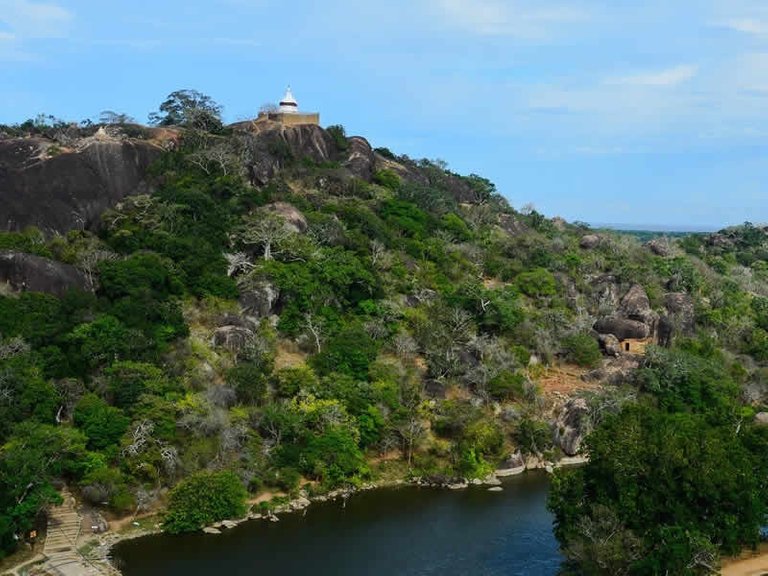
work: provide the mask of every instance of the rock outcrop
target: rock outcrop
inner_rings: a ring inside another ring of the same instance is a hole
[[[677,329],[682,334],[686,336],[692,336],[695,330],[695,314],[694,301],[690,294],[683,292],[677,293],[669,293],[664,296],[664,305],[670,318]]]
[[[609,317],[598,320],[595,324],[593,329],[600,334],[612,334],[620,340],[635,339],[641,340],[649,337],[651,333],[649,326],[642,322],[619,317]]]
[[[600,236],[595,234],[590,234],[582,237],[579,244],[581,248],[587,250],[591,250],[597,248],[600,244],[602,240]]]
[[[128,195],[147,192],[150,187],[147,180],[148,167],[164,152],[161,147],[147,141],[110,139],[106,140],[95,139],[81,149],[63,149],[43,138],[14,138],[0,141],[0,230],[20,230],[29,226],[35,226],[46,232],[63,233],[73,229],[97,226],[102,213]]]
[[[214,332],[212,341],[214,346],[224,347],[232,351],[237,352],[242,350],[252,342],[257,328],[253,322],[247,319],[232,315],[227,315],[219,321],[220,326]]]
[[[0,283],[8,284],[13,289],[17,291],[23,291],[42,292],[60,296],[71,290],[78,290],[85,291],[89,289],[86,277],[82,272],[73,266],[45,258],[24,253],[9,251],[0,251]]]
[[[368,141],[362,137],[354,136],[349,139],[349,147],[346,152],[347,156],[345,160],[342,165],[356,177],[368,181],[370,181],[374,174],[375,158],[374,153]]]
[[[248,286],[241,287],[239,303],[243,313],[250,317],[258,319],[267,318],[277,313],[277,306],[279,301],[280,293],[278,289],[273,283],[265,280],[255,282]]]
[[[601,318],[594,325],[594,330],[603,337],[602,345],[615,344],[611,339],[610,343],[604,336],[612,335],[620,341],[631,339],[644,340],[654,336],[659,322],[659,314],[652,309],[646,292],[642,286],[634,284],[622,298],[615,314]]]
[[[335,156],[336,150],[331,136],[318,125],[302,125],[287,127],[277,123],[265,122],[265,123],[253,125],[254,131],[246,132],[244,138],[247,151],[246,166],[251,185],[262,186],[270,182],[277,173],[296,159],[308,159],[317,163],[328,162]]]
[[[580,451],[582,442],[585,436],[589,433],[591,426],[591,421],[589,415],[589,409],[586,401],[582,398],[572,398],[563,407],[556,421],[554,438],[555,444],[561,448],[563,452],[569,456],[576,456]]]

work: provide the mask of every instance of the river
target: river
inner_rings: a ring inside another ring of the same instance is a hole
[[[254,521],[214,536],[197,533],[180,536],[158,535],[122,542],[113,549],[114,560],[125,576],[182,576],[225,575],[294,576],[310,574],[314,576],[502,576],[554,576],[562,560],[552,530],[552,518],[545,506],[549,479],[542,473],[528,473],[504,480],[503,492],[490,492],[482,486],[456,491],[409,487],[375,490],[354,495],[343,505],[341,501],[314,504],[305,511],[281,516],[280,522]]]

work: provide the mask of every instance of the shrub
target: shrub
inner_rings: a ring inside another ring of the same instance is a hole
[[[221,471],[217,472],[203,471],[195,474],[182,481],[171,491],[168,508],[163,525],[165,530],[174,534],[197,530],[211,523],[225,519],[241,517],[245,514],[247,493],[238,477],[230,471]]]
[[[399,176],[392,170],[388,169],[384,169],[376,172],[373,177],[373,182],[379,185],[394,191],[400,187],[401,181]]]
[[[552,296],[556,295],[557,291],[557,283],[552,273],[542,268],[538,268],[531,271],[520,274],[517,278],[516,283],[521,292],[531,297]]]
[[[563,348],[566,354],[566,359],[571,362],[583,367],[596,367],[600,363],[602,356],[599,346],[596,340],[587,334],[574,334],[565,338],[562,343]]]
[[[128,427],[130,420],[117,408],[110,406],[103,400],[94,394],[87,394],[81,398],[74,410],[74,424],[82,430],[88,439],[88,445],[89,449],[101,450],[117,443],[125,432]]]
[[[347,139],[346,134],[345,128],[341,125],[333,125],[326,128],[326,130],[331,137],[336,148],[341,151],[346,151],[349,147],[349,143]]]

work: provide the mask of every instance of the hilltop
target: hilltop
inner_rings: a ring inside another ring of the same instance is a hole
[[[0,128],[0,220],[7,223],[0,237],[0,496],[0,545],[11,552],[55,497],[54,483],[65,481],[84,503],[112,517],[170,506],[165,528],[185,531],[239,512],[244,500],[268,491],[295,496],[401,477],[451,485],[490,476],[497,470],[540,466],[589,452],[591,463],[574,473],[557,473],[552,504],[567,557],[582,564],[637,567],[644,557],[673,568],[706,552],[706,562],[756,541],[765,498],[768,378],[768,229],[749,224],[715,233],[647,241],[514,209],[487,178],[453,173],[443,162],[411,159],[347,134],[341,126],[223,125],[190,113],[176,124],[28,125]],[[207,490],[228,495],[203,517],[191,513],[190,494]],[[618,531],[624,552],[590,541],[599,530]],[[699,483],[716,474],[740,478],[736,488],[724,480],[708,488]],[[680,499],[673,517],[663,511],[669,497]]]

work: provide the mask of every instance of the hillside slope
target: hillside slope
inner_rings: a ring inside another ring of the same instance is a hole
[[[610,478],[640,487],[615,505],[607,471],[624,453],[635,464],[670,445],[667,437],[632,442],[619,421],[661,430],[685,430],[718,446],[726,429],[732,432],[730,473],[739,475],[747,493],[717,492],[717,506],[741,511],[715,521],[695,515],[709,494],[678,513],[680,529],[726,551],[757,538],[755,520],[764,509],[765,429],[759,425],[768,395],[768,231],[750,224],[718,234],[642,243],[619,234],[603,233],[513,209],[486,178],[453,174],[441,161],[414,160],[345,136],[342,128],[255,126],[246,123],[213,133],[183,129],[142,135],[123,127],[104,128],[110,143],[83,143],[94,135],[73,135],[73,151],[44,160],[10,154],[0,175],[3,218],[14,222],[0,237],[3,259],[26,264],[0,267],[4,286],[0,295],[0,546],[9,551],[55,496],[51,483],[62,478],[86,501],[118,513],[163,505],[172,486],[170,526],[190,530],[199,526],[182,512],[186,483],[233,482],[254,494],[266,489],[298,494],[393,477],[427,477],[438,483],[484,477],[496,470],[583,453],[586,441],[593,460],[583,471],[557,481],[554,503],[563,546],[584,556],[582,526],[604,511],[639,551],[656,552],[648,484],[673,490],[643,469]],[[0,140],[0,150],[51,149],[37,137]],[[63,199],[32,210],[26,200],[34,194]],[[712,469],[722,465],[726,453],[696,455]],[[627,441],[617,455],[603,429]],[[691,487],[708,475],[688,463]],[[56,283],[37,276],[42,269],[58,271]],[[666,460],[654,461],[653,470],[666,471]],[[76,225],[70,212],[87,213]],[[739,526],[724,536],[721,525]]]

